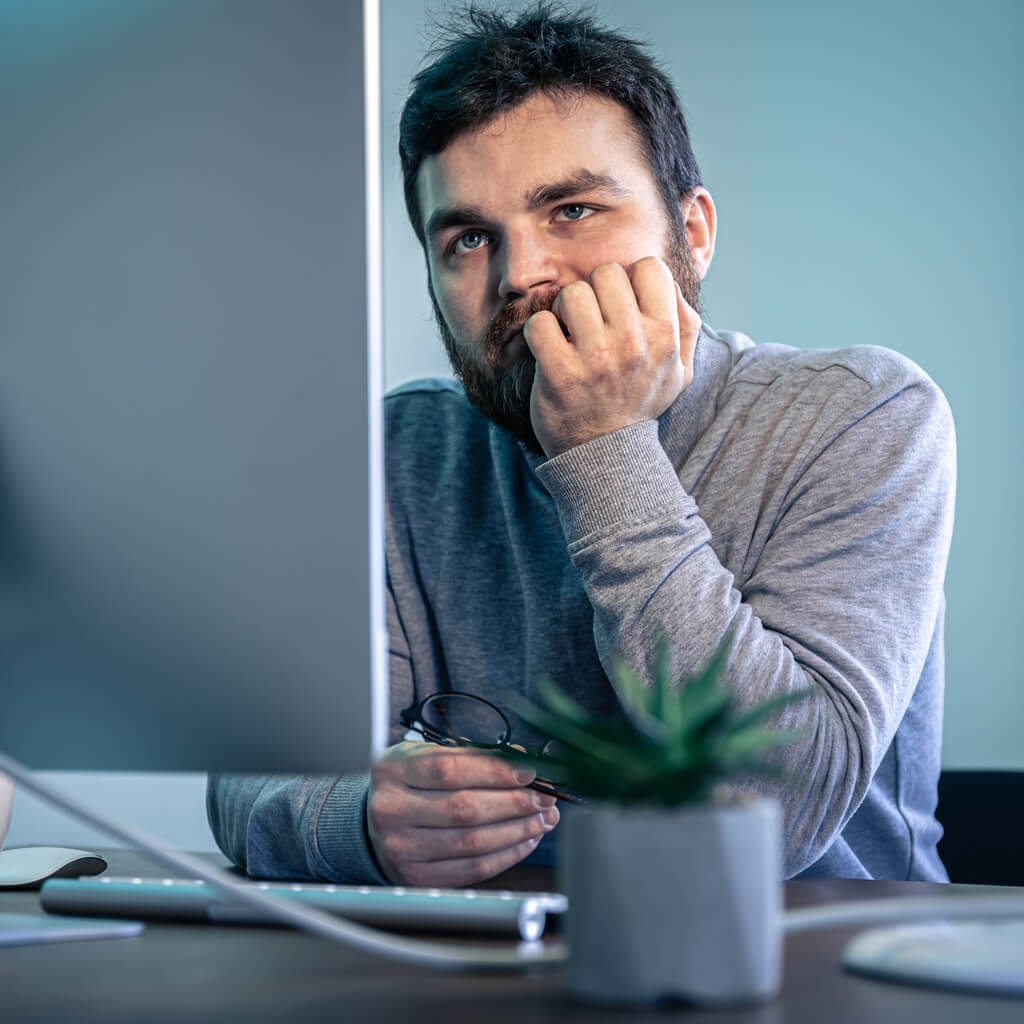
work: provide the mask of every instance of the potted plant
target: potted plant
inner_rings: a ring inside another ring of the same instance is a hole
[[[559,883],[568,896],[569,981],[577,996],[590,1001],[638,1005],[674,998],[707,1007],[758,1003],[777,995],[781,977],[781,820],[777,803],[729,788],[729,781],[754,774],[780,774],[767,755],[796,737],[795,731],[767,730],[764,723],[785,705],[809,697],[811,690],[781,695],[742,710],[721,680],[727,645],[721,646],[701,673],[677,685],[672,678],[668,644],[660,643],[650,687],[624,659],[617,662],[614,681],[627,713],[615,719],[595,719],[546,679],[538,686],[543,707],[518,703],[519,716],[555,741],[543,758],[512,752],[508,756],[529,762],[539,773],[581,796],[585,802],[569,808],[562,825]]]

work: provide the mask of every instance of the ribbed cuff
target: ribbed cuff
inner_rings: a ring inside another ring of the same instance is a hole
[[[641,519],[675,509],[684,511],[689,501],[658,438],[658,421],[648,420],[624,428],[564,452],[537,467],[537,477],[556,503],[567,541],[571,544],[599,530],[630,520]]]
[[[369,781],[369,773],[342,776],[329,793],[320,811],[315,829],[316,857],[320,862],[321,873],[330,880],[344,884],[365,884],[388,885],[388,881],[379,869],[370,850],[368,837],[365,827],[365,810]]]

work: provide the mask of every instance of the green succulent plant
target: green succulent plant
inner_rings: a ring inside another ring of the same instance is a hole
[[[545,677],[537,683],[543,707],[518,699],[513,706],[522,719],[555,741],[551,754],[540,757],[512,750],[500,756],[532,766],[540,776],[586,799],[625,804],[681,805],[709,800],[715,787],[746,774],[784,778],[784,772],[767,755],[798,738],[805,730],[768,730],[764,721],[786,705],[809,699],[815,692],[811,687],[769,698],[755,705],[741,708],[722,680],[728,645],[723,641],[701,673],[676,684],[672,677],[669,643],[663,639],[657,645],[654,675],[650,687],[624,658],[617,658],[614,667],[616,689],[627,708],[627,714],[613,718],[596,719]]]

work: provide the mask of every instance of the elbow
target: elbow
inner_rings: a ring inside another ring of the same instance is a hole
[[[783,860],[784,876],[789,878],[799,874],[819,860],[838,839],[865,796],[871,784],[874,766],[870,752],[873,748],[847,719],[832,713],[820,701],[806,740],[788,749],[784,767],[789,779],[778,785],[775,794],[780,801],[783,813]]]

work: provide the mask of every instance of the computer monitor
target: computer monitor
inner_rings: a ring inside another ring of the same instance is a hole
[[[98,1],[80,5],[21,5],[7,17],[0,49],[0,282],[0,750],[34,768],[347,772],[365,768],[386,737],[379,281],[379,17],[377,0],[184,0],[127,4]]]

